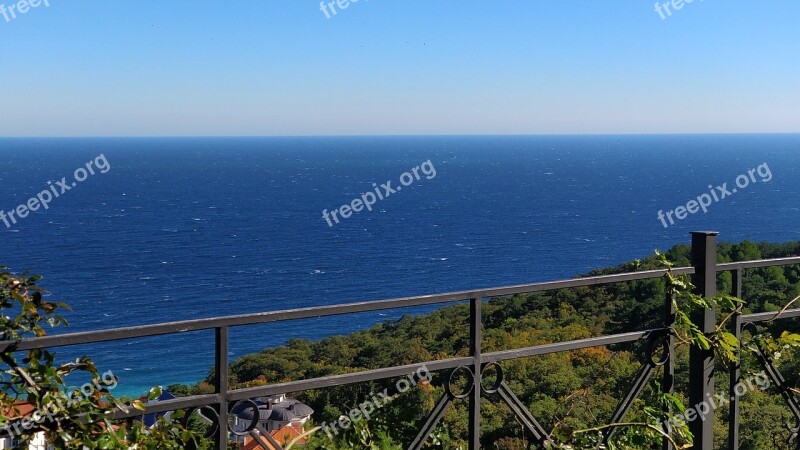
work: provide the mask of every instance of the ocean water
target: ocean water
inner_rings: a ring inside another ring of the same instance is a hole
[[[73,181],[75,170],[103,155],[111,170],[92,175],[9,228],[0,222],[0,265],[42,274],[52,297],[71,304],[69,332],[395,297],[568,278],[599,267],[615,265],[689,240],[690,231],[709,229],[720,231],[722,240],[786,241],[800,239],[800,135],[708,135],[692,136],[250,138],[180,139],[0,139],[0,210],[9,212],[63,177]],[[131,394],[149,386],[195,381],[205,376],[213,362],[213,333],[205,332],[58,350],[65,358],[85,353],[121,378],[120,393]],[[361,329],[409,310],[232,329],[231,358],[283,343],[292,338],[317,338]],[[401,174],[429,160],[436,177],[425,177],[378,202],[372,211],[360,211],[330,228],[321,212],[332,211],[391,179],[397,188]],[[658,216],[726,183],[731,191],[739,174],[749,177],[748,186],[666,228]]]

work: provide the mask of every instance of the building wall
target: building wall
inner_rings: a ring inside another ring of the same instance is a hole
[[[56,450],[53,446],[48,445],[45,440],[45,437],[43,433],[37,433],[31,443],[28,445],[27,450]],[[9,449],[14,449],[18,450],[22,448],[17,440],[9,438],[0,439],[0,449],[4,450]]]

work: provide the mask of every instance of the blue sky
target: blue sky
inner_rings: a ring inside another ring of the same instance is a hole
[[[443,0],[360,0],[328,19],[315,0],[158,1],[51,1],[7,21],[0,14],[0,115],[0,136],[325,135],[378,134],[498,134],[800,132],[800,1],[696,0],[662,20],[652,0],[505,0],[490,2]],[[6,8],[18,2],[0,0]]]

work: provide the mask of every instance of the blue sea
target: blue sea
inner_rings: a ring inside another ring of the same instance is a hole
[[[619,264],[688,241],[691,230],[720,230],[720,239],[782,242],[800,239],[800,135],[677,135],[673,136],[404,137],[96,139],[0,139],[0,209],[7,213],[53,185],[60,197],[8,227],[0,221],[0,265],[41,274],[52,298],[71,304],[68,331],[80,331],[552,280],[572,277],[596,268]],[[87,352],[103,370],[113,370],[122,380],[118,393],[133,394],[150,386],[193,382],[205,377],[214,360],[212,331],[58,350],[66,358]],[[289,338],[318,338],[365,328],[412,311],[393,311],[233,329],[231,358],[285,343]],[[330,227],[322,212],[335,210],[390,180],[400,190]],[[673,210],[725,183],[732,194],[708,207],[665,228],[657,213]],[[427,162],[435,169],[435,177],[422,176],[403,188],[400,175]],[[84,180],[71,187],[76,171],[92,160],[94,174],[77,173]],[[733,193],[738,175],[744,175],[748,186]],[[62,194],[55,184],[65,176],[69,189]]]

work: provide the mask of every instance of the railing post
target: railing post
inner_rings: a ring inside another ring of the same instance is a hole
[[[215,339],[216,343],[215,358],[215,390],[221,399],[218,405],[219,426],[217,435],[215,439],[217,450],[227,450],[228,444],[228,404],[227,399],[229,387],[228,368],[229,334],[228,327],[220,327],[215,329],[216,333]]]
[[[480,445],[481,385],[481,375],[482,321],[482,302],[481,298],[472,298],[470,301],[470,354],[473,358],[474,387],[470,396],[469,415],[469,450],[480,450]]]
[[[728,450],[739,450],[739,439],[740,407],[739,396],[736,391],[736,387],[741,381],[741,345],[737,352],[737,361],[731,364],[729,375],[730,383],[729,393],[731,402],[729,408],[729,423]],[[741,300],[743,296],[742,289],[743,269],[740,268],[732,271],[733,295]],[[741,331],[742,327],[741,318],[738,312],[731,317],[730,326],[730,331],[741,343]]]
[[[692,280],[696,288],[696,294],[709,298],[716,296],[717,232],[692,232],[692,261],[695,271]],[[689,408],[702,404],[708,404],[708,399],[714,397],[714,374],[715,366],[713,349],[706,350],[694,345],[690,349],[689,386]],[[713,450],[714,418],[713,408],[699,408],[707,413],[698,412],[698,416],[688,424],[694,439],[693,450]],[[692,319],[702,332],[708,334],[714,332],[716,325],[716,312],[713,308],[698,312],[693,315]]]
[[[662,382],[662,392],[670,394],[674,393],[675,375],[675,341],[674,337],[671,333],[667,336],[666,349],[668,353],[667,361],[664,367]],[[666,295],[665,314],[665,318],[664,323],[665,327],[671,328],[675,325],[676,313],[674,306],[674,294],[671,293]],[[662,444],[662,450],[675,450],[669,440],[670,439],[664,438]],[[671,428],[663,431],[672,436]],[[670,417],[672,412],[668,410],[664,412]]]

